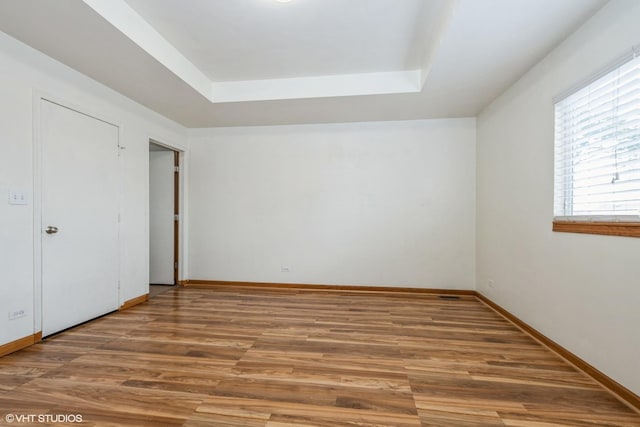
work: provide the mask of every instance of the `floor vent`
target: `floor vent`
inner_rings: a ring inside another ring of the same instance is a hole
[[[439,298],[443,300],[460,300],[460,298],[459,296],[451,295],[439,295]]]

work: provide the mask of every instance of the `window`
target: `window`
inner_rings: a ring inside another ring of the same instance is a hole
[[[587,85],[555,102],[555,177],[554,200],[554,230],[586,233],[622,235],[640,237],[640,57],[632,55]]]

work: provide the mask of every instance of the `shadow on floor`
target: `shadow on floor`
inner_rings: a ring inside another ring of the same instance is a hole
[[[149,287],[149,298],[152,298],[156,296],[166,292],[172,289],[175,289],[176,285],[158,285],[150,284]]]

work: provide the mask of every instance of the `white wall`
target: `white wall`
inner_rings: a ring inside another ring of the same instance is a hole
[[[189,279],[299,283],[371,285],[474,289],[475,203],[475,119],[415,121],[190,130],[190,197]],[[282,267],[288,267],[290,272],[281,272]]]
[[[0,345],[34,333],[33,328],[34,316],[33,259],[33,179],[31,166],[32,158],[32,129],[31,112],[32,98],[30,88],[18,88],[0,77],[0,166]],[[18,190],[26,193],[28,205],[8,205],[8,190]],[[25,316],[8,322],[8,313],[25,309]]]
[[[123,192],[121,202],[121,257],[120,261],[121,303],[148,292],[148,143],[150,137],[179,147],[185,143],[184,128],[170,121],[13,39],[4,33],[0,33],[0,162],[0,266],[0,345],[32,334],[40,330],[40,290],[38,286],[36,250],[34,244],[34,159],[33,128],[34,114],[33,95],[46,94],[65,104],[120,125],[121,145],[127,147],[122,152],[121,162],[123,182]],[[7,204],[8,189],[25,190],[30,198],[28,206],[11,206]],[[8,311],[25,308],[26,316],[16,320],[8,321]]]
[[[640,42],[640,2],[628,0],[610,3],[484,111],[478,119],[477,289],[538,330],[635,392],[640,394],[640,331],[640,239],[552,232],[553,204],[553,97],[582,80]],[[496,282],[492,289],[488,284],[489,280]]]

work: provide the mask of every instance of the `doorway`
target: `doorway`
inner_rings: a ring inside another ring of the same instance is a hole
[[[179,152],[166,147],[154,141],[149,141],[149,243],[150,247],[149,268],[149,280],[150,286],[159,285],[178,285],[179,271],[179,232],[180,210],[179,196],[180,170],[180,156]],[[155,293],[151,288],[150,293]]]

